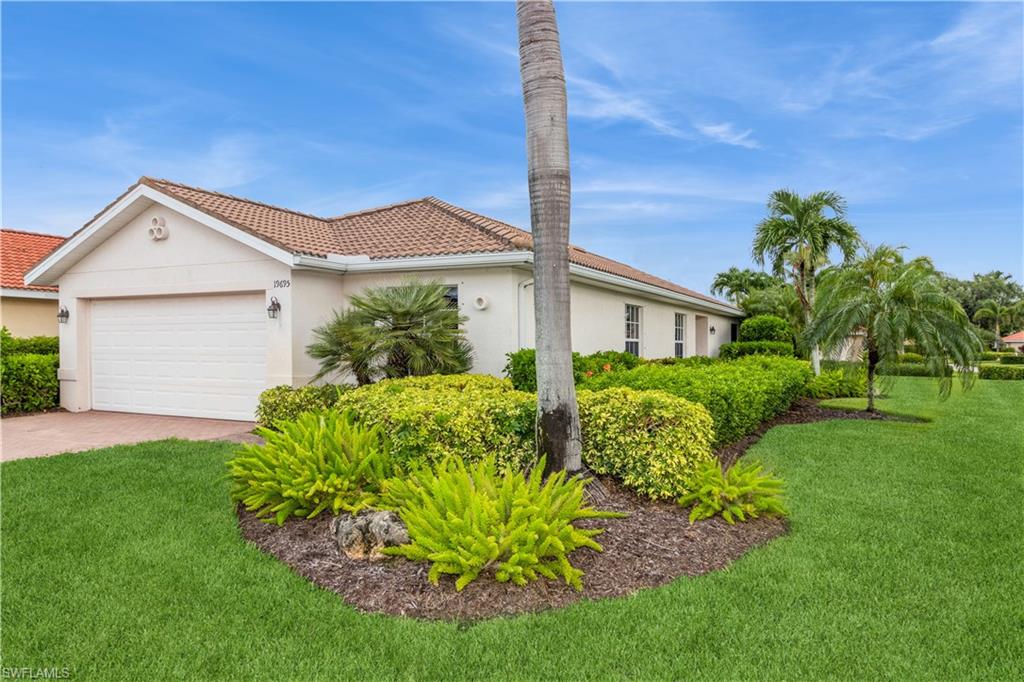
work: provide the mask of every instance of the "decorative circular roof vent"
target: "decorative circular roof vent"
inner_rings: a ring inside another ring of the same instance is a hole
[[[163,217],[153,217],[151,220],[151,225],[148,229],[148,234],[151,239],[155,241],[165,240],[169,235],[169,230]]]

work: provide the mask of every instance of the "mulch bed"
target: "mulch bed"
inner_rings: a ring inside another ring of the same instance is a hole
[[[673,503],[644,500],[606,476],[598,479],[603,493],[596,507],[630,514],[624,519],[586,520],[580,526],[607,528],[596,540],[605,548],[602,554],[588,549],[576,550],[569,560],[585,572],[581,593],[563,583],[541,579],[522,587],[500,583],[483,574],[461,592],[456,592],[454,576],[443,576],[437,588],[427,581],[428,564],[397,558],[372,561],[350,559],[338,551],[330,532],[331,515],[325,514],[311,520],[290,519],[281,527],[263,522],[239,506],[239,525],[243,537],[319,586],[337,593],[348,603],[363,611],[430,619],[451,619],[464,621],[564,607],[581,599],[598,599],[628,595],[644,588],[659,587],[681,576],[697,576],[726,567],[749,550],[785,533],[788,527],[783,519],[763,518],[731,526],[719,518],[689,524],[686,511]],[[807,399],[737,443],[724,448],[716,454],[726,463],[734,461],[772,426],[835,419],[884,419],[892,417],[824,408]]]

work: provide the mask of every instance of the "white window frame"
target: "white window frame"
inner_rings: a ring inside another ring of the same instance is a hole
[[[686,344],[685,340],[686,334],[686,313],[676,312],[674,319],[674,358],[685,358]]]
[[[638,357],[642,357],[642,332],[643,310],[642,306],[634,304],[626,303],[624,310],[625,325],[624,332],[625,339],[624,348],[625,352],[633,353]],[[635,330],[635,337],[631,335],[631,325]],[[635,320],[630,316],[635,310]],[[631,344],[635,345],[635,351],[631,348]]]

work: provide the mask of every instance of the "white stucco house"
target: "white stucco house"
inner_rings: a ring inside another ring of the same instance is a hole
[[[143,177],[25,274],[28,284],[59,287],[59,305],[68,312],[59,328],[61,405],[72,412],[90,409],[251,420],[260,391],[278,384],[305,385],[318,369],[304,351],[313,331],[356,292],[414,275],[447,283],[467,321],[464,327],[475,352],[473,372],[501,374],[507,352],[534,345],[531,234],[430,197],[327,219],[167,181]],[[571,247],[572,333],[575,349],[583,353],[609,349],[628,350],[647,358],[716,354],[719,346],[733,338],[741,312],[733,306],[585,250]]]

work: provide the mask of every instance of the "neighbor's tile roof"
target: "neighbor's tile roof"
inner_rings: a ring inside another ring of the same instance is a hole
[[[1002,342],[1024,342],[1024,331],[1020,331],[1009,335],[1002,338]]]
[[[57,291],[57,287],[43,286],[27,286],[24,282],[24,274],[46,255],[65,241],[65,237],[4,228],[0,232],[0,284],[3,288],[42,291]]]
[[[197,209],[294,253],[323,257],[329,254],[360,256],[378,259],[532,250],[532,237],[529,232],[431,197],[413,200],[328,218],[316,216],[242,198],[189,186],[167,180],[144,177],[139,182],[169,195]],[[575,264],[721,305],[729,304],[575,246],[570,246],[569,259]]]

